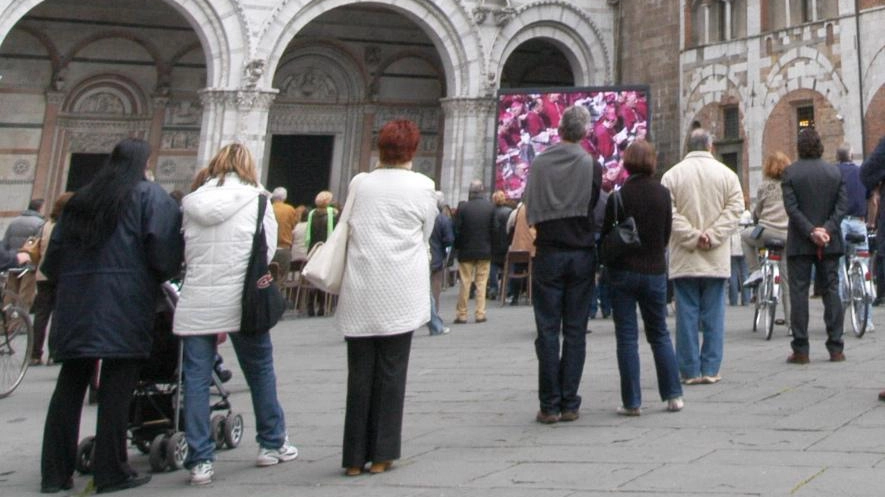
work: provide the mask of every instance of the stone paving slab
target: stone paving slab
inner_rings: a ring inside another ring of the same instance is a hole
[[[579,421],[543,427],[533,421],[537,406],[537,364],[534,353],[534,321],[530,307],[489,305],[487,324],[452,325],[452,334],[430,338],[423,329],[414,336],[409,373],[403,435],[403,458],[389,474],[345,478],[339,468],[346,382],[346,349],[332,318],[287,318],[273,332],[278,388],[292,438],[301,451],[298,461],[269,468],[254,468],[255,432],[250,398],[229,343],[221,350],[236,375],[229,385],[234,409],[244,415],[246,435],[239,449],[218,452],[217,481],[208,488],[188,488],[186,471],[156,474],[150,484],[129,494],[149,497],[169,495],[343,497],[525,497],[826,496],[881,496],[885,487],[885,407],[875,396],[885,385],[885,343],[875,331],[861,339],[845,335],[847,363],[828,363],[819,300],[812,300],[811,365],[786,365],[790,342],[781,326],[770,341],[750,331],[751,307],[728,307],[725,357],[721,384],[685,387],[686,410],[668,414],[658,396],[650,348],[641,339],[640,350],[644,408],[640,418],[623,418],[614,413],[621,400],[612,320],[591,320],[587,360],[581,391],[584,401]],[[58,367],[31,368],[23,384],[10,398],[0,399],[0,461],[0,497],[38,495],[39,458],[45,412]],[[94,432],[95,407],[84,408],[81,436]],[[454,318],[454,289],[443,293],[443,319]],[[139,471],[148,471],[147,458],[133,449],[129,459]],[[78,476],[72,496],[82,493],[88,478]],[[884,323],[885,309],[875,308],[873,317]]]

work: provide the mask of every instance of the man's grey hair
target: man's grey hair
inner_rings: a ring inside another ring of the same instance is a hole
[[[278,201],[285,201],[287,198],[287,189],[283,187],[276,187],[273,191],[271,196],[271,200]]]
[[[443,192],[441,191],[435,191],[434,193],[437,204],[437,208],[441,210],[446,204],[445,200],[445,196]]]
[[[586,107],[579,105],[574,105],[569,107],[563,112],[558,129],[560,138],[563,140],[575,143],[578,142],[586,136],[587,130],[590,120],[590,114]]]
[[[838,162],[842,163],[847,162],[851,162],[851,155],[852,149],[850,145],[845,143],[837,148],[836,155]]]
[[[713,144],[713,137],[709,132],[702,128],[697,128],[691,132],[688,144],[688,152],[701,151],[711,151]]]
[[[484,191],[484,186],[482,181],[478,179],[472,180],[469,186],[468,193],[473,194],[480,193]]]

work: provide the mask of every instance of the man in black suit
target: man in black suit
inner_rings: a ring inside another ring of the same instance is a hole
[[[824,319],[828,336],[826,344],[832,362],[844,361],[843,344],[843,310],[838,292],[838,270],[839,258],[844,252],[840,225],[847,209],[847,197],[843,179],[838,168],[822,160],[823,145],[817,132],[810,127],[800,131],[798,139],[798,151],[799,159],[785,170],[782,182],[784,203],[789,219],[786,249],[791,301],[792,353],[787,359],[787,363],[804,364],[809,363],[808,322],[808,308],[810,279],[812,265],[816,268],[817,273],[823,275],[824,283],[822,299],[825,308]]]

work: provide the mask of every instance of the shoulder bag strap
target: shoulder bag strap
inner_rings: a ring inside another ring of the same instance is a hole
[[[256,229],[256,235],[262,230],[263,226],[263,219],[265,215],[266,211],[267,203],[267,198],[263,194],[259,194],[258,199],[259,203],[258,214]]]
[[[311,231],[313,216],[316,209],[311,209],[308,214],[307,221],[307,228],[305,231],[306,234],[305,239],[305,247],[309,249],[311,245]]]
[[[331,234],[334,228],[334,209],[330,206],[326,206],[327,222],[327,237]]]

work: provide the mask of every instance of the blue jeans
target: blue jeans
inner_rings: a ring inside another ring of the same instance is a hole
[[[731,256],[731,275],[729,279],[728,290],[728,298],[730,307],[738,305],[738,297],[740,294],[740,305],[748,305],[750,301],[750,288],[744,288],[743,283],[749,276],[748,266],[746,257],[742,255],[738,256]]]
[[[640,408],[641,402],[640,367],[638,347],[639,330],[635,308],[638,304],[645,328],[646,338],[651,347],[655,363],[659,393],[662,401],[682,396],[682,390],[674,350],[667,327],[666,318],[667,274],[654,275],[610,269],[612,307],[617,347],[617,356],[620,375],[622,405],[627,408]]]
[[[726,278],[698,277],[688,277],[673,279],[676,302],[676,348],[677,360],[682,377],[688,379],[703,376],[714,376],[718,374],[723,356]],[[703,335],[703,344],[699,346],[699,330]]]
[[[854,234],[867,236],[867,231],[866,224],[862,219],[855,217],[844,217],[840,225],[842,233],[844,246],[847,250],[848,242],[844,239],[850,234]],[[847,281],[846,276],[846,258],[843,254],[839,261],[839,295],[843,303],[847,300],[847,287],[842,284]],[[854,246],[856,250],[868,250],[868,244],[866,240],[862,243]],[[869,257],[863,260],[869,270],[870,262]],[[867,309],[868,315],[871,311]]]
[[[539,363],[539,398],[541,410],[547,414],[579,410],[582,399],[578,394],[586,353],[586,327],[589,310],[587,302],[594,286],[594,253],[589,250],[563,250],[547,249],[538,251],[533,262],[532,289],[532,300],[537,330],[535,345],[536,353]],[[562,334],[562,350],[560,355],[560,334]]]
[[[612,305],[610,296],[609,285],[610,281],[608,268],[602,266],[598,266],[598,277],[591,296],[590,305],[590,317],[594,319],[597,313],[597,309],[601,309],[603,317],[606,317],[612,313]]]
[[[435,298],[431,294],[430,299],[431,313],[430,320],[427,324],[427,326],[431,335],[437,335],[442,333],[445,327],[444,323],[441,317],[439,316]]]
[[[182,368],[183,375],[185,432],[189,447],[186,464],[189,468],[202,461],[214,461],[215,443],[210,430],[210,390],[216,347],[216,335],[182,336],[184,354]],[[256,418],[256,440],[262,448],[279,448],[286,440],[286,427],[283,411],[277,399],[276,382],[273,364],[273,351],[269,332],[258,335],[245,335],[241,333],[230,333],[230,337],[240,365],[251,392],[253,408]]]

